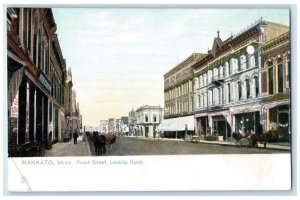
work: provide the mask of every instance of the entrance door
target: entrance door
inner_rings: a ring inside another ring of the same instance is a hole
[[[224,121],[218,121],[218,130],[219,136],[223,136],[224,139],[226,139],[226,122]]]
[[[278,141],[281,142],[290,142],[289,131],[289,114],[284,112],[285,113],[279,113],[278,120],[279,124],[278,129]]]

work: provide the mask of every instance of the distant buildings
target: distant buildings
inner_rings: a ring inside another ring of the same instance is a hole
[[[129,136],[132,136],[137,135],[137,125],[136,112],[132,107],[132,109],[129,113],[128,120]]]
[[[109,124],[108,120],[100,120],[100,131],[103,135],[104,134],[108,133],[108,124]]]
[[[121,133],[124,134],[128,134],[129,132],[128,121],[128,117],[126,116],[122,116],[121,119],[120,123]]]

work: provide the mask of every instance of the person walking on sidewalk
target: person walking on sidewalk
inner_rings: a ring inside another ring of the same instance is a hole
[[[75,128],[73,135],[74,140],[74,144],[77,144],[77,140],[78,136],[77,130]]]

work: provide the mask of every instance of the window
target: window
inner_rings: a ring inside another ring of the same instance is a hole
[[[289,88],[291,88],[291,64],[289,59],[288,64],[288,76],[289,84]]]
[[[254,85],[255,91],[255,97],[257,97],[259,93],[259,89],[258,76],[256,76],[254,77],[254,81],[255,87]]]
[[[231,62],[226,62],[226,63],[228,67],[228,75],[231,75]]]
[[[284,65],[280,64],[278,66],[278,92],[283,92],[283,66]]]
[[[153,122],[157,122],[157,116],[155,115],[153,115]]]
[[[148,114],[145,114],[145,122],[148,122]]]
[[[236,60],[237,58],[237,70],[240,71],[241,71],[241,57],[237,57]]]
[[[230,83],[227,84],[227,88],[228,94],[227,92],[228,96],[227,98],[229,103],[230,101],[231,103],[231,89],[230,91],[231,87],[230,89]]]
[[[242,86],[240,81],[236,84],[238,84],[238,100],[241,100],[242,96]]]
[[[268,78],[269,82],[268,83],[269,93],[270,95],[274,94],[273,88],[274,90],[273,85],[273,67],[272,67],[268,69]]]
[[[246,98],[248,99],[250,96],[250,84],[249,79],[247,79],[245,80],[246,86]]]
[[[254,57],[255,61],[255,66],[258,67],[259,63],[259,51],[256,51],[255,54],[255,59]]]
[[[34,39],[33,44],[33,61],[36,66],[37,64],[37,34],[34,34],[34,38],[33,41]]]
[[[219,104],[222,104],[222,88],[218,88],[219,96]]]

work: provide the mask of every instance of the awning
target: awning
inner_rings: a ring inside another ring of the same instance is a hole
[[[239,114],[243,113],[252,112],[260,111],[262,104],[260,103],[256,103],[254,104],[248,104],[240,106],[230,107],[230,109],[229,109],[232,114]]]
[[[275,108],[273,107],[284,105],[290,105],[290,100],[280,100],[282,101],[278,101],[270,103],[264,103],[263,106],[268,109]]]
[[[194,117],[193,115],[191,116],[180,117],[169,119],[164,119],[161,124],[157,127],[157,131],[161,131],[159,132],[166,131],[184,131],[186,126],[188,130],[194,130]]]

